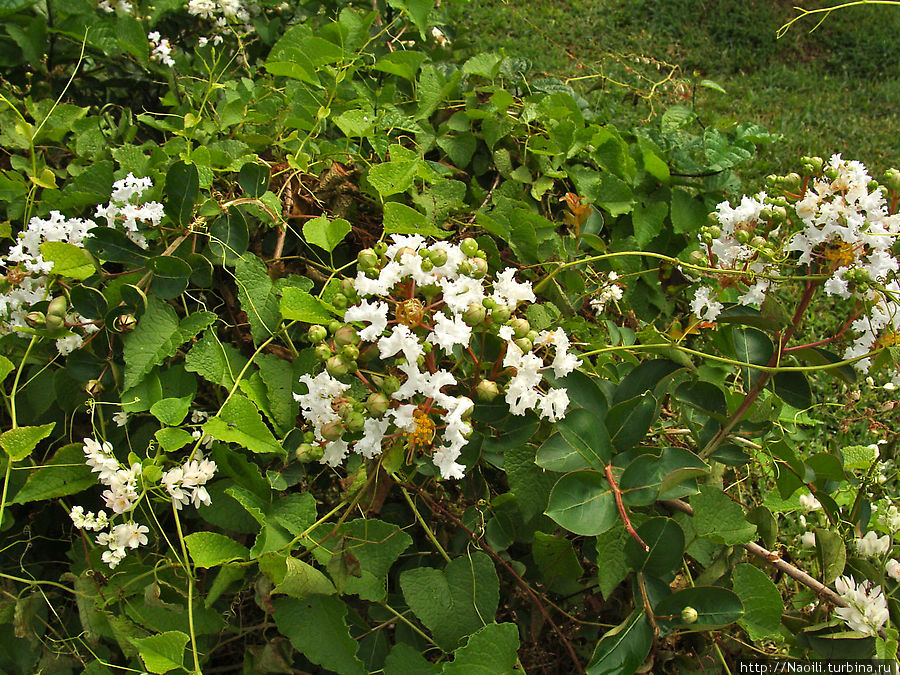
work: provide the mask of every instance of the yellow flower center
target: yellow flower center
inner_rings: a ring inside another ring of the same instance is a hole
[[[411,454],[417,451],[424,451],[430,448],[435,434],[435,424],[427,414],[421,410],[417,410],[413,415],[417,427],[407,435],[410,453]]]
[[[848,266],[854,262],[857,256],[852,245],[843,241],[831,243],[827,246],[823,254],[826,259],[835,263],[839,266]]]
[[[407,326],[413,328],[421,324],[424,314],[424,305],[417,299],[410,299],[398,303],[395,312],[395,317],[398,322]]]
[[[897,332],[887,331],[876,340],[875,347],[888,347],[900,345],[900,336]]]

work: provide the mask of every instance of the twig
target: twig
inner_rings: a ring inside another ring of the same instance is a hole
[[[611,463],[605,466],[605,473],[608,481],[613,492],[618,510],[626,530],[632,538],[642,549],[645,553],[650,551],[650,547],[644,542],[633,526],[624,505],[622,497],[622,493],[615,479]]]

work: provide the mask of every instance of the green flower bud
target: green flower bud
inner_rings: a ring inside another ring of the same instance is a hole
[[[488,263],[484,258],[474,257],[468,260],[471,270],[471,276],[476,279],[484,278],[488,270]]]
[[[479,325],[484,321],[486,314],[486,310],[484,306],[476,303],[471,303],[463,315],[463,319],[466,324],[473,327]]]
[[[317,359],[321,361],[325,361],[330,358],[331,358],[333,354],[331,349],[328,345],[323,342],[317,345],[314,350],[314,353]]]
[[[538,336],[538,332],[532,329],[528,333],[525,337],[530,341],[533,343],[537,340]]]
[[[345,294],[339,292],[333,295],[331,299],[331,304],[335,307],[339,309],[345,309],[348,304],[348,300]]]
[[[892,168],[885,172],[885,182],[888,188],[895,193],[900,191],[900,171],[894,168]]]
[[[493,401],[500,393],[498,385],[491,380],[483,379],[478,384],[476,387],[476,395],[479,400],[485,402]]]
[[[833,181],[837,179],[839,174],[838,168],[830,167],[824,170],[824,176],[829,180]]]
[[[34,311],[28,313],[25,317],[26,324],[34,328],[39,328],[43,327],[46,323],[46,316],[42,312]]]
[[[343,346],[341,352],[341,356],[345,359],[349,361],[356,361],[359,357],[360,352],[358,347],[352,344],[348,344]]]
[[[720,226],[712,226],[708,230],[710,235],[714,240],[720,237],[722,232]]]
[[[530,330],[531,330],[529,322],[523,318],[513,318],[508,323],[513,329],[515,339],[526,337]]]
[[[327,360],[325,364],[327,372],[334,377],[339,377],[345,375],[349,372],[348,365],[340,356],[333,356]]]
[[[374,250],[370,248],[366,248],[359,252],[357,259],[357,264],[360,269],[365,270],[374,268],[378,262],[378,257]]]
[[[59,296],[52,299],[49,304],[47,310],[47,315],[55,315],[64,319],[68,308],[68,302],[65,296]]]
[[[749,243],[753,247],[758,249],[764,247],[767,242],[763,237],[757,235],[752,238]]]
[[[315,442],[315,433],[312,431],[307,431],[303,433],[303,438],[304,442],[311,444]]]
[[[328,331],[324,326],[318,325],[313,325],[308,329],[307,336],[310,342],[314,344],[320,344],[328,337]]]
[[[328,330],[329,334],[333,335],[340,329],[343,324],[336,320],[332,320],[328,325]]]
[[[748,243],[750,237],[749,233],[745,230],[741,229],[742,230],[736,230],[734,234],[735,238],[739,243],[744,244]]]
[[[323,425],[320,431],[323,438],[330,441],[338,440],[343,434],[345,430],[344,424],[340,421],[334,421]]]
[[[128,313],[116,317],[114,321],[115,329],[122,333],[132,331],[136,326],[137,322],[136,317],[132,314]]]
[[[422,271],[427,273],[432,271],[434,267],[430,260],[426,259],[421,262],[421,267]]]
[[[379,241],[374,245],[373,249],[375,253],[379,256],[383,256],[386,252],[388,247],[385,241]]]
[[[390,396],[400,388],[401,384],[399,380],[396,376],[391,375],[384,378],[381,388],[385,395]]]
[[[491,312],[491,318],[498,323],[505,323],[511,318],[511,310],[505,305],[496,305]]]
[[[471,274],[471,267],[468,260],[463,260],[457,267],[457,273],[460,275],[467,276]]]
[[[698,618],[698,613],[696,609],[690,606],[683,607],[681,614],[681,619],[684,623],[688,624],[692,624],[697,622]]]
[[[335,344],[340,347],[350,344],[354,345],[358,345],[360,341],[359,335],[355,328],[348,324],[343,324],[334,334]]]
[[[295,456],[298,461],[305,464],[315,462],[320,460],[324,454],[324,449],[318,444],[314,445],[305,441],[299,445],[295,452]]]
[[[484,298],[482,302],[483,306],[488,309],[492,309],[497,305],[496,301],[492,297],[488,296],[488,297]]]
[[[66,331],[66,328],[64,318],[55,314],[46,314],[45,327],[51,337],[54,337]]]
[[[387,411],[390,405],[390,401],[386,395],[380,392],[373,392],[368,398],[365,404],[365,408],[370,415],[374,417],[380,417]]]
[[[447,252],[441,249],[436,249],[429,252],[429,257],[432,264],[436,267],[440,267],[446,264],[448,259]]]
[[[526,338],[521,338],[514,340],[514,344],[525,353],[530,352],[533,348],[533,343]]]
[[[365,419],[361,413],[353,411],[347,418],[346,425],[348,430],[355,433],[363,430]]]
[[[469,257],[474,256],[478,250],[478,245],[477,241],[473,238],[467,236],[460,244],[460,249],[465,256]]]

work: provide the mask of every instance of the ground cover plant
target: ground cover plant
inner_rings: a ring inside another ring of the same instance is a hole
[[[722,672],[747,655],[896,657],[900,562],[893,454],[900,263],[894,257],[900,172],[873,176],[850,156],[799,156],[758,190],[745,190],[737,173],[778,136],[748,121],[709,124],[692,104],[661,101],[657,116],[640,123],[561,79],[532,76],[525,58],[493,51],[460,55],[449,34],[454,9],[419,0],[370,3],[21,2],[1,7],[0,180],[4,275],[0,283],[0,381],[4,397],[0,505],[0,670],[12,673],[217,673]]]

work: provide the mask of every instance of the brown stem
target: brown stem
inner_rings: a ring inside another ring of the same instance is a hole
[[[478,540],[479,546],[493,558],[513,577],[516,582],[531,598],[540,612],[553,629],[566,648],[578,673],[584,675],[584,670],[573,647],[565,635],[552,619],[538,595],[502,557],[482,540]],[[465,532],[473,541],[478,539],[477,535],[462,523],[458,518],[435,502],[422,490],[413,484],[407,484],[403,486],[413,490],[428,503],[431,508],[453,521],[454,525]]]
[[[645,543],[633,527],[623,502],[622,493],[615,479],[611,464],[605,466],[605,472],[606,476],[614,495],[617,507],[625,528],[628,533],[632,538],[642,549],[645,553],[650,551],[650,547]]]

